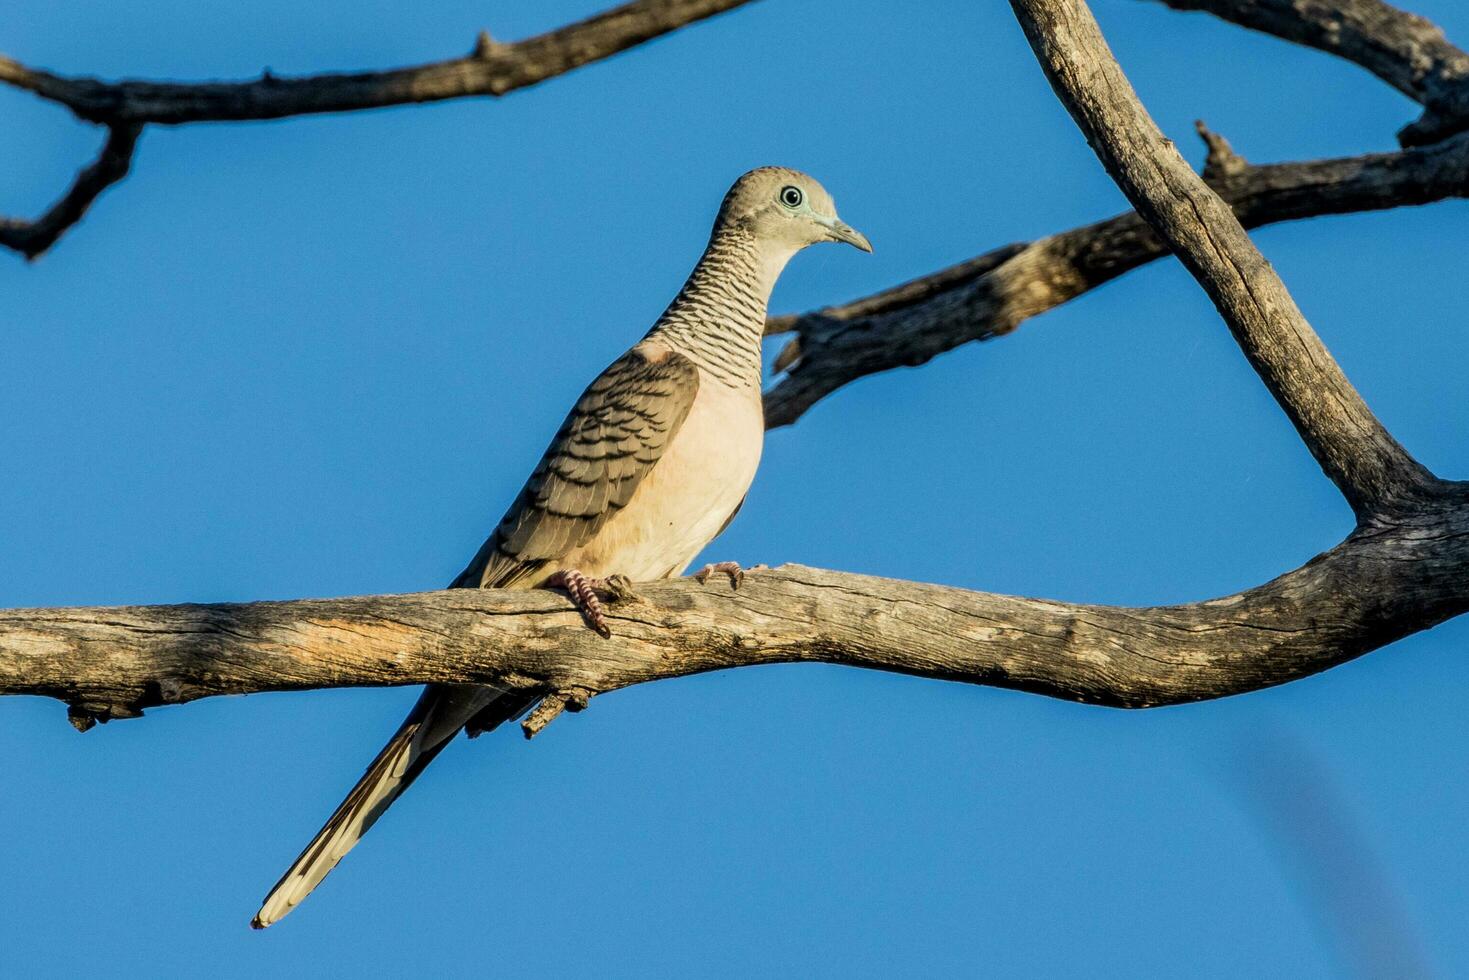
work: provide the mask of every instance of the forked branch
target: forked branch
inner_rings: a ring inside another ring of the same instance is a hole
[[[133,80],[111,82],[89,77],[67,76],[33,68],[0,55],[0,81],[66,107],[82,120],[107,126],[111,135],[98,162],[83,172],[71,191],[42,218],[34,222],[0,218],[0,243],[32,259],[51,246],[82,214],[102,190],[126,174],[134,140],[144,124],[174,125],[209,121],[260,120],[318,113],[350,111],[476,96],[502,96],[607,57],[751,0],[638,0],[547,33],[516,42],[499,43],[482,31],[468,55],[443,61],[393,70],[283,77],[265,71],[259,79],[235,82],[164,82]]]
[[[173,125],[208,121],[261,120],[317,113],[350,111],[476,96],[500,96],[608,57],[689,24],[742,5],[751,0],[637,0],[550,32],[516,42],[499,43],[483,32],[468,54],[447,60],[393,70],[286,77],[266,72],[258,79],[236,82],[165,82],[134,80],[110,82],[88,77],[66,76],[32,68],[0,56],[0,80],[66,107],[81,119],[96,123],[151,123]]]

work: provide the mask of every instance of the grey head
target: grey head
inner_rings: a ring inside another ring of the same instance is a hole
[[[868,238],[838,219],[831,195],[812,177],[788,168],[764,167],[741,175],[725,196],[706,249],[676,297],[649,333],[693,360],[705,375],[734,387],[759,389],[762,364],[762,343],[771,291],[788,260],[807,246],[824,241],[845,242],[870,253]]]
[[[873,248],[865,236],[838,218],[833,198],[817,180],[801,172],[783,167],[762,167],[742,175],[725,196],[715,227],[716,236],[721,230],[743,230],[759,242],[790,254],[818,242],[843,242],[867,252]]]

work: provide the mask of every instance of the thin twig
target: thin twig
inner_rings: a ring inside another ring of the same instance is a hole
[[[117,123],[108,126],[108,136],[96,160],[80,172],[67,192],[42,216],[32,221],[0,217],[0,245],[16,250],[32,261],[52,246],[66,230],[78,223],[91,205],[105,189],[120,180],[128,173],[142,125],[134,123]]]

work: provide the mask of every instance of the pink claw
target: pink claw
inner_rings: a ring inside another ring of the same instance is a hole
[[[729,578],[733,589],[738,589],[743,582],[745,571],[737,562],[731,561],[707,564],[692,576],[699,584],[705,584],[714,573],[725,573]]]
[[[577,569],[564,569],[555,573],[544,583],[544,587],[564,589],[590,626],[601,636],[608,638],[611,634],[601,602],[596,593],[595,589],[606,584],[605,580],[590,579]]]

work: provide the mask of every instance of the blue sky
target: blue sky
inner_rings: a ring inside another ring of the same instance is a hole
[[[1310,852],[1359,856],[1399,914],[1426,961],[1445,973],[1469,973],[1464,699],[1469,624],[1460,620],[1303,683],[1210,704],[1129,714],[982,688],[812,665],[742,670],[617,692],[527,744],[509,732],[451,749],[299,912],[262,935],[245,927],[260,898],[398,722],[414,694],[381,689],[211,700],[77,735],[53,700],[0,701],[0,737],[10,747],[0,794],[0,945],[17,975],[71,974],[98,966],[153,975],[368,974],[833,975],[1350,975],[1355,946],[1335,930]],[[814,249],[792,262],[772,306],[797,311],[861,295],[988,249],[1114,214],[1123,202],[1047,87],[1005,4],[769,1],[508,98],[258,124],[149,129],[131,175],[41,262],[0,255],[0,606],[238,600],[414,591],[446,584],[497,520],[577,392],[656,317],[695,259],[725,186],[749,166],[778,163],[813,172],[878,250]],[[1138,272],[997,341],[850,386],[771,438],[751,499],[710,558],[810,564],[1003,592],[1125,604],[1187,601],[1248,587],[1298,564],[1347,533],[1350,517],[1187,274],[1170,261]],[[1469,205],[1455,203],[1267,228],[1255,237],[1361,392],[1402,442],[1443,476],[1468,476],[1464,275]],[[82,3],[12,0],[0,14],[0,49],[31,64],[107,76],[228,77],[405,64],[466,50],[481,27],[514,39],[591,12],[592,3]],[[1413,105],[1354,66],[1208,19],[1127,0],[1096,0],[1103,27],[1151,112],[1195,160],[1198,116],[1260,162],[1388,150]],[[0,90],[0,213],[34,215],[92,154],[99,136],[58,108]],[[1281,822],[1289,802],[1324,786],[1339,826]],[[1414,8],[1469,43],[1469,10],[1452,0],[1416,0]]]

